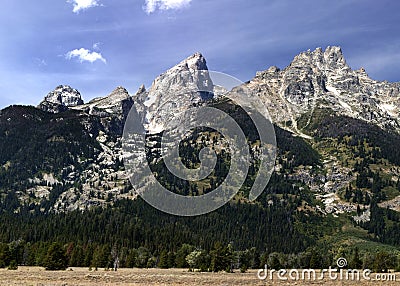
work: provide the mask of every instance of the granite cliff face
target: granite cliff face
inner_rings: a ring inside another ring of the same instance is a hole
[[[123,157],[121,138],[126,118],[134,103],[143,120],[147,133],[155,134],[164,130],[168,122],[180,112],[196,105],[206,105],[211,98],[214,104],[223,101],[224,88],[214,86],[209,74],[206,61],[199,52],[181,62],[156,78],[147,90],[143,84],[132,97],[124,87],[118,87],[108,95],[84,103],[79,92],[68,86],[59,86],[47,95],[37,108],[12,107],[0,112],[0,135],[6,146],[13,145],[16,153],[4,156],[2,174],[15,173],[22,174],[15,183],[11,179],[4,188],[0,184],[0,195],[12,189],[17,192],[20,202],[39,205],[48,200],[48,208],[55,211],[65,211],[106,204],[114,199],[134,196],[122,163]],[[300,53],[284,70],[273,66],[261,72],[244,85],[263,101],[268,109],[274,124],[290,132],[279,131],[278,146],[281,150],[275,170],[286,178],[304,182],[323,201],[329,201],[328,209],[335,211],[354,211],[356,205],[341,201],[338,194],[355,182],[357,171],[349,162],[355,162],[353,146],[343,146],[341,133],[360,142],[378,134],[377,139],[368,145],[380,147],[381,156],[390,160],[379,166],[386,173],[393,174],[392,181],[400,177],[396,154],[381,140],[391,134],[391,141],[395,146],[399,136],[400,84],[376,81],[368,77],[364,69],[352,70],[348,65],[339,46]],[[321,156],[323,164],[319,167],[310,163],[288,168],[301,154],[293,156],[293,142],[308,148],[298,150],[313,150]],[[25,138],[32,138],[30,158],[41,158],[38,164],[54,161],[53,150],[61,150],[59,156],[64,159],[39,167],[30,165],[19,166],[19,160],[27,155],[17,153],[24,151],[27,144]],[[317,141],[309,127],[319,120],[330,123],[337,129],[316,130],[320,137]],[[386,204],[393,209],[400,209],[400,196],[394,195]],[[343,152],[330,152],[329,144],[342,144]],[[329,147],[318,144],[321,137]],[[367,134],[368,130],[374,130],[374,134]],[[320,116],[321,110],[329,113]],[[21,128],[29,123],[29,128]]]
[[[399,120],[400,102],[400,84],[378,81],[371,79],[363,68],[352,70],[347,64],[340,47],[327,47],[324,52],[320,47],[313,51],[306,51],[296,56],[289,66],[282,70],[276,67],[272,67],[265,71],[260,72],[246,85],[259,95],[267,106],[274,122],[297,133],[300,131],[296,123],[301,114],[311,114],[315,108],[331,108],[338,114],[345,115],[372,123],[384,128],[400,130]]]
[[[119,136],[122,134],[125,121],[128,114],[130,110],[133,105],[133,100],[126,89],[122,87],[118,87],[108,95],[104,97],[95,98],[87,103],[77,106],[71,107],[72,110],[77,110],[89,115],[96,117],[100,119],[102,125],[107,133],[112,133]]]
[[[155,79],[147,92],[142,86],[135,97],[137,101],[139,111],[145,117],[144,126],[148,133],[158,133],[162,131],[167,123],[178,113],[187,109],[192,106],[212,98],[213,96],[213,84],[208,72],[205,58],[199,52],[184,60]]]
[[[78,106],[84,103],[78,90],[74,89],[69,86],[65,85],[60,85],[50,92],[39,105],[38,108],[48,112],[56,113],[60,112],[65,111],[70,107]]]
[[[400,104],[400,84],[378,81],[371,79],[363,68],[352,70],[347,63],[340,47],[332,46],[325,49],[318,48],[313,51],[303,52],[296,56],[290,64],[282,70],[274,66],[264,71],[259,72],[246,86],[262,99],[268,109],[274,123],[293,132],[302,134],[301,130],[305,126],[297,126],[298,119],[302,116],[311,115],[316,108],[328,108],[334,110],[337,114],[344,115],[363,120],[386,129],[400,130],[399,120]],[[139,112],[142,116],[147,133],[159,133],[165,128],[165,124],[176,114],[196,104],[201,104],[209,99],[214,98],[214,91],[219,87],[214,87],[209,74],[205,58],[199,53],[195,53],[156,78],[148,90],[142,85],[135,95],[131,97],[125,88],[119,87],[108,96],[94,99],[85,105],[78,90],[65,86],[59,86],[45,97],[38,107],[43,110],[56,113],[71,109],[77,110],[103,118],[104,124],[111,118],[116,119],[122,124],[134,101]]]

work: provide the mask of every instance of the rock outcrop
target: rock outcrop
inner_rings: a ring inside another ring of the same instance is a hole
[[[67,85],[60,85],[50,92],[39,105],[38,108],[48,112],[57,113],[65,111],[70,107],[81,106],[84,102],[81,97],[79,91]]]

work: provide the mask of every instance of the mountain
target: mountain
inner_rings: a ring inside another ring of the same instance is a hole
[[[26,171],[39,168],[35,166],[26,166],[24,178],[20,178],[29,188],[25,189],[15,188],[22,201],[27,201],[30,193],[35,194],[34,203],[38,204],[52,192],[52,184],[66,184],[53,208],[81,209],[93,204],[102,204],[110,197],[125,197],[129,188],[128,177],[123,171],[121,138],[126,118],[134,102],[148,134],[156,134],[162,131],[167,123],[178,113],[196,105],[223,102],[223,98],[213,96],[221,87],[215,87],[209,74],[205,58],[199,53],[195,53],[156,78],[148,90],[142,85],[132,97],[124,87],[118,87],[108,95],[84,103],[79,92],[71,87],[61,85],[47,95],[39,105],[37,110],[25,107],[11,107],[2,111],[1,115],[6,142],[17,140],[18,144],[25,143],[18,131],[8,130],[13,124],[18,126],[30,117],[38,119],[30,122],[35,127],[53,125],[47,130],[42,130],[43,138],[38,138],[39,142],[55,142],[67,145],[72,141],[80,144],[83,138],[81,132],[90,137],[90,158],[82,158],[70,151],[71,162],[56,166],[50,166],[32,173]],[[250,90],[265,103],[275,125],[290,133],[277,132],[281,157],[289,163],[303,157],[285,142],[297,136],[304,138],[304,146],[310,146],[326,160],[319,174],[307,170],[307,163],[301,171],[298,166],[289,176],[309,182],[308,186],[315,192],[333,194],[351,185],[356,177],[345,175],[352,169],[343,165],[343,154],[326,154],[326,150],[315,145],[315,139],[321,137],[359,137],[376,146],[391,163],[397,164],[397,152],[392,150],[389,144],[378,142],[376,134],[381,132],[393,144],[397,143],[400,88],[399,83],[380,82],[370,79],[363,69],[354,71],[347,65],[340,47],[327,47],[324,51],[320,48],[297,55],[289,66],[281,70],[275,66],[257,74],[253,79],[243,85]],[[20,166],[20,156],[9,154],[3,158],[3,166]],[[60,132],[68,124],[80,127],[75,135],[71,130],[70,139]],[[397,210],[396,197],[391,196],[395,201],[390,205]],[[319,126],[327,121],[332,125]],[[110,190],[101,196],[105,188]],[[76,168],[84,169],[77,174]],[[281,168],[283,164],[278,164],[276,168]],[[367,134],[375,130],[373,135]],[[58,172],[50,172],[53,168]],[[119,183],[114,182],[119,177]]]
[[[65,85],[59,85],[56,89],[49,93],[39,105],[38,108],[39,108],[45,111],[56,113],[60,112],[65,111],[70,107],[82,105],[83,101],[80,94],[78,90],[74,89],[69,86]]]
[[[311,115],[316,108],[328,108],[334,110],[338,114],[360,119],[386,129],[400,130],[399,122],[400,100],[400,83],[381,82],[371,79],[363,68],[352,70],[346,62],[340,47],[333,46],[325,49],[317,48],[316,50],[303,52],[296,56],[289,66],[282,70],[276,67],[272,67],[265,71],[258,72],[255,78],[248,83],[247,87],[256,91],[268,107],[273,121],[296,133],[302,133],[297,123],[298,119],[305,114]]]
[[[69,86],[61,85],[47,95],[36,110],[28,107],[11,107],[1,112],[3,134],[7,134],[3,142],[18,141],[16,145],[25,143],[19,130],[9,130],[11,126],[20,126],[28,118],[37,118],[29,123],[33,129],[48,125],[47,130],[41,130],[44,138],[38,138],[39,142],[46,141],[49,149],[53,148],[49,142],[66,145],[83,140],[82,133],[87,134],[90,141],[90,156],[83,158],[71,151],[64,155],[71,157],[71,162],[56,166],[43,166],[46,170],[38,170],[32,173],[27,170],[40,169],[36,166],[26,166],[22,180],[26,189],[14,187],[23,202],[31,201],[28,194],[34,194],[33,203],[39,204],[52,193],[52,184],[65,184],[59,197],[50,208],[57,209],[64,208],[73,209],[102,204],[108,199],[128,196],[129,184],[122,165],[122,153],[121,138],[126,118],[134,102],[148,134],[156,134],[162,131],[167,123],[178,113],[196,105],[223,102],[223,98],[213,96],[221,87],[215,87],[209,74],[205,58],[199,53],[195,53],[156,78],[148,90],[142,85],[132,97],[124,87],[118,87],[108,95],[84,103],[79,92]],[[360,138],[380,148],[380,152],[393,164],[400,163],[390,145],[379,141],[376,134],[382,133],[392,145],[397,143],[399,128],[398,119],[400,84],[376,81],[369,78],[363,69],[354,71],[347,65],[340,47],[327,47],[324,51],[320,48],[298,54],[289,66],[281,70],[275,66],[257,74],[253,79],[243,85],[261,99],[267,107],[276,127],[290,132],[277,131],[280,155],[287,164],[303,157],[286,143],[297,136],[303,137],[303,146],[308,146],[322,156],[325,162],[318,174],[307,169],[312,160],[301,169],[292,170],[290,176],[296,179],[308,181],[308,186],[316,192],[334,194],[351,185],[356,177],[345,175],[352,169],[343,165],[343,154],[328,154],[324,148],[319,148],[315,143],[316,137],[341,138],[347,136]],[[14,164],[20,168],[19,158],[24,155],[7,154],[3,159],[4,174],[13,169]],[[69,134],[68,141],[63,129],[69,124],[79,127],[80,132]],[[393,197],[392,208],[398,209],[397,196]],[[4,186],[13,186],[12,180]],[[330,125],[320,126],[328,120]],[[21,147],[18,152],[28,151]],[[349,211],[356,207],[350,204]],[[277,170],[284,165],[278,163]],[[7,189],[3,187],[3,192],[7,194]],[[23,136],[32,137],[29,133]],[[83,169],[78,173],[74,170]],[[104,194],[104,188],[109,190]]]
[[[148,91],[140,89],[136,97],[138,105],[140,106],[145,118],[145,129],[150,133],[159,133],[165,128],[165,124],[170,121],[177,112],[181,112],[202,101],[213,98],[213,84],[208,71],[205,58],[199,53],[195,53],[175,66],[159,76],[154,81]]]
[[[324,262],[344,253],[351,256],[355,247],[368,257],[370,248],[399,253],[400,213],[400,129],[399,124],[400,84],[371,80],[363,69],[351,70],[339,46],[299,53],[285,69],[271,67],[230,92],[246,88],[266,105],[274,125],[278,150],[274,172],[268,185],[255,202],[249,202],[248,195],[259,168],[259,138],[250,117],[224,95],[227,91],[213,83],[204,57],[199,53],[192,55],[156,78],[147,90],[143,84],[133,96],[121,86],[110,93],[85,103],[77,90],[67,86],[59,86],[47,95],[38,107],[26,106],[10,106],[0,111],[0,241],[16,241],[23,237],[25,241],[37,243],[59,240],[65,243],[82,243],[85,252],[94,240],[101,249],[120,241],[125,247],[146,248],[157,257],[162,250],[178,255],[177,250],[186,243],[210,251],[217,240],[227,244],[233,241],[238,249],[261,252],[265,263],[273,249],[281,254],[298,253],[301,261],[296,267],[308,267],[311,255],[317,261],[324,261],[316,254],[327,253]],[[146,141],[146,158],[154,175],[162,185],[177,194],[198,196],[210,192],[224,180],[230,167],[231,154],[223,137],[211,128],[201,128],[182,141],[179,150],[181,161],[189,168],[199,168],[201,148],[212,146],[216,154],[215,170],[202,180],[191,182],[172,176],[161,157],[160,136],[174,116],[194,106],[211,106],[227,113],[238,123],[248,140],[251,164],[243,187],[231,202],[215,212],[194,218],[178,218],[154,210],[140,199],[132,188],[123,161],[122,135],[129,111],[134,105],[144,125]],[[148,253],[144,266],[150,265],[155,258]]]
[[[122,133],[126,118],[130,110],[133,105],[133,100],[126,89],[122,87],[118,87],[108,95],[104,97],[96,98],[85,104],[70,107],[71,110],[76,110],[89,115],[99,118],[102,126],[107,134],[111,134],[120,136]]]

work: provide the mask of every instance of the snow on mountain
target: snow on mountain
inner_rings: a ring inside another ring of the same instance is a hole
[[[127,90],[123,87],[119,86],[107,96],[96,98],[90,101],[86,104],[85,104],[71,108],[73,109],[85,111],[91,115],[98,115],[111,114],[115,115],[120,114],[126,114],[129,110],[133,101]]]
[[[339,114],[361,119],[385,128],[400,130],[399,120],[400,102],[400,84],[374,80],[369,77],[363,68],[353,71],[347,64],[340,47],[327,47],[324,52],[320,47],[313,51],[308,50],[294,57],[289,66],[282,70],[276,67],[272,67],[265,71],[259,72],[246,86],[255,91],[265,103],[268,108],[274,122],[299,134],[297,126],[297,120],[302,114],[311,113],[318,107],[333,109]],[[291,126],[287,126],[287,122],[291,122]]]
[[[76,195],[77,191],[72,188],[62,194],[55,204],[53,209],[83,209],[89,206],[103,204],[106,197],[116,198],[134,196],[127,189],[129,182],[121,164],[123,157],[121,137],[127,115],[134,103],[148,133],[153,134],[163,131],[171,120],[181,112],[195,105],[206,104],[208,99],[221,98],[226,91],[221,87],[214,86],[209,74],[205,58],[199,53],[195,53],[156,78],[148,90],[142,85],[132,97],[124,87],[118,87],[107,96],[96,98],[85,104],[78,91],[68,86],[60,86],[48,94],[37,108],[56,114],[69,109],[77,111],[76,115],[86,130],[98,143],[92,158],[88,159],[90,167],[77,174],[71,166],[65,169],[69,181],[83,180],[82,194]],[[244,85],[264,102],[274,123],[304,138],[313,139],[302,132],[304,126],[298,126],[299,117],[311,117],[316,108],[328,108],[338,115],[344,115],[363,120],[387,129],[400,131],[399,119],[400,103],[400,84],[374,80],[370,78],[364,69],[352,70],[347,64],[340,47],[327,47],[301,53],[284,69],[273,66],[264,71],[257,72],[256,76]],[[350,171],[340,166],[340,160],[332,157],[326,167],[328,174],[324,179],[323,194],[333,192],[347,184],[355,178],[346,176]],[[294,174],[303,179],[307,178],[316,181],[312,174],[305,169],[303,173]],[[47,194],[48,188],[39,186],[35,192]],[[319,190],[319,184],[309,186]],[[57,120],[63,120],[61,114]],[[57,178],[58,174],[49,174]]]
[[[56,89],[47,94],[43,101],[39,104],[38,108],[39,108],[45,111],[56,113],[67,110],[69,106],[70,107],[78,106],[84,104],[84,102],[81,97],[79,91],[67,85],[61,85],[54,88]]]
[[[140,109],[143,113],[145,119],[144,126],[148,133],[158,133],[165,129],[165,125],[177,114],[196,104],[213,97],[213,84],[208,72],[205,58],[200,53],[196,53],[189,57],[156,78],[152,84],[148,91],[143,90],[139,90],[135,98]]]

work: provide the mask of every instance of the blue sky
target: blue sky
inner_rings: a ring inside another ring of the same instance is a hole
[[[230,74],[244,81],[251,79],[257,70],[264,70],[273,65],[283,68],[288,65],[295,55],[304,50],[331,45],[340,45],[350,66],[355,69],[363,66],[372,78],[381,80],[400,81],[400,1],[295,1],[281,0],[277,1],[261,0],[1,0],[0,16],[0,108],[13,104],[28,104],[37,105],[46,94],[60,84],[68,84],[79,90],[86,101],[94,97],[106,95],[119,85],[125,86],[133,95],[143,82],[148,88],[154,78],[189,55],[199,51],[206,57],[209,69]]]

